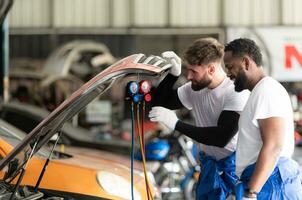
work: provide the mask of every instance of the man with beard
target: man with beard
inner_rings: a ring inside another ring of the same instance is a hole
[[[294,148],[294,135],[293,114],[290,99],[284,87],[278,82],[264,73],[262,66],[262,56],[259,47],[251,39],[236,39],[225,46],[225,53],[224,62],[230,78],[235,79],[235,90],[239,92],[245,89],[251,90],[251,93],[246,105],[240,117],[239,124],[238,143],[236,153],[236,173],[241,181],[236,188],[236,193],[237,199],[256,199],[260,200],[293,199],[302,199],[302,192],[299,167],[297,163],[291,159]]]
[[[200,143],[201,147],[200,159],[202,167],[196,191],[196,199],[203,199],[224,200],[226,199],[237,180],[235,174],[235,157],[234,153],[236,146],[239,114],[243,109],[249,94],[248,91],[238,94],[234,89],[234,84],[226,75],[222,67],[222,63],[224,52],[224,47],[216,40],[212,38],[203,38],[195,41],[186,51],[184,57],[187,68],[186,78],[190,81],[174,91],[173,86],[181,72],[181,59],[173,52],[169,51],[162,54],[163,57],[170,59],[173,66],[170,72],[158,86],[154,95],[153,107],[149,114],[151,121],[161,122],[171,130],[176,130]],[[175,110],[184,107],[193,111],[195,118],[196,126],[191,125],[179,120],[176,115],[171,109]]]

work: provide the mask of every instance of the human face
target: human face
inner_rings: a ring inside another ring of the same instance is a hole
[[[186,76],[189,81],[191,81],[192,84],[191,85],[192,90],[197,91],[201,90],[207,87],[212,83],[212,79],[208,72],[208,66],[194,65],[188,65],[187,68],[187,76]]]
[[[245,90],[243,89],[247,89],[247,85],[248,79],[246,73],[246,72],[244,69],[244,65],[243,58],[234,57],[231,51],[226,51],[224,57],[225,69],[226,67],[228,77],[230,77],[230,79],[234,80],[235,90],[235,91],[239,92]]]

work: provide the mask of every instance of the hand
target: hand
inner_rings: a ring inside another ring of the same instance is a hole
[[[168,109],[163,107],[155,106],[157,107],[152,107],[151,111],[149,113],[149,117],[151,121],[155,122],[159,122],[164,124],[165,126],[171,130],[175,130],[176,122],[177,124],[178,119],[174,111]]]
[[[170,68],[170,73],[174,76],[179,76],[181,73],[181,61],[180,57],[179,57],[172,51],[165,51],[167,52],[163,52],[162,55],[163,58],[170,60],[170,61],[172,65],[171,70]]]

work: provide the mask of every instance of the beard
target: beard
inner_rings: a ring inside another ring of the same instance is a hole
[[[200,81],[191,82],[191,86],[192,90],[197,91],[199,91],[207,87],[211,84],[212,80],[211,80],[208,78],[205,79]]]
[[[240,71],[237,76],[234,82],[235,87],[235,91],[238,92],[240,92],[246,89],[247,89],[246,86],[247,82],[247,78],[246,74],[242,71]]]

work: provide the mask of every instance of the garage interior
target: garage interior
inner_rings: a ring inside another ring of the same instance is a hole
[[[136,107],[127,98],[127,84],[132,81],[150,81],[150,90],[146,92],[151,95],[171,65],[168,60],[159,71],[142,69],[144,73],[132,72],[131,78],[121,72],[121,77],[114,77],[112,83],[100,75],[98,82],[88,82],[92,79],[129,56],[138,59],[138,54],[144,54],[146,59],[150,56],[160,56],[163,51],[174,51],[177,55],[182,56],[187,47],[198,38],[213,37],[223,44],[241,36],[256,40],[263,52],[265,71],[285,87],[290,96],[294,114],[295,136],[295,151],[293,158],[302,168],[302,36],[302,14],[300,10],[302,2],[298,0],[118,0],[0,0],[0,64],[1,68],[0,77],[0,126],[1,138],[9,138],[11,132],[21,143],[30,132],[41,140],[28,142],[25,146],[42,148],[38,152],[44,160],[48,160],[44,170],[42,160],[36,159],[36,167],[31,166],[35,176],[42,178],[38,181],[24,173],[24,179],[30,189],[22,189],[21,193],[38,196],[44,194],[76,199],[90,198],[95,199],[195,199],[195,188],[200,168],[198,158],[199,146],[195,141],[178,133],[170,136],[164,126],[149,121],[148,114],[152,106],[147,102]],[[63,102],[73,96],[75,91],[84,86],[87,82],[91,83],[89,93],[86,101],[80,99],[66,103],[65,108]],[[157,155],[169,151],[164,157],[140,154],[140,145],[148,145],[156,147]],[[189,110],[181,109],[176,113],[187,122],[194,123],[194,116]],[[71,177],[75,174],[80,175],[69,180],[74,184],[58,184],[60,177]],[[287,55],[284,49],[286,45],[294,47],[297,54]],[[20,160],[27,161],[25,150],[20,150],[15,153]],[[17,161],[13,167],[22,169],[27,164]],[[180,85],[187,82],[184,74],[176,84]],[[43,121],[50,121],[40,130]],[[4,143],[0,143],[1,147],[0,152],[4,152]],[[60,168],[62,174],[53,175]],[[291,60],[289,66],[285,66],[287,59]],[[46,136],[48,132],[53,132],[51,137]],[[280,49],[271,49],[277,44]],[[142,122],[142,127],[133,127]],[[11,177],[18,175],[11,171]],[[132,160],[130,154],[136,152]],[[51,127],[55,127],[53,131],[47,130]],[[1,181],[5,179],[2,172]],[[62,111],[56,108],[62,106]],[[4,159],[1,153],[0,161]]]

